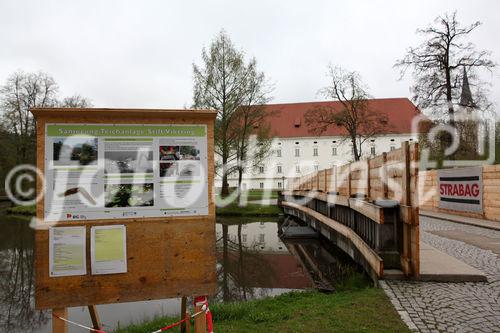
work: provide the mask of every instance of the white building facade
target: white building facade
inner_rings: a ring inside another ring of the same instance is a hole
[[[267,109],[280,111],[270,119],[271,130],[274,135],[271,145],[269,157],[261,164],[253,168],[245,168],[242,185],[244,189],[281,189],[286,186],[286,178],[296,177],[308,174],[312,172],[345,164],[354,160],[350,139],[346,137],[341,128],[332,127],[320,136],[314,136],[305,124],[304,117],[305,113],[318,104],[338,102],[317,102],[315,103],[303,103],[268,105]],[[413,118],[421,113],[406,97],[400,99],[377,99],[369,101],[369,106],[372,106],[374,112],[384,113],[388,120],[387,132],[369,138],[361,146],[363,158],[400,148],[403,141],[418,141],[418,133],[412,133]],[[229,176],[229,187],[237,187],[237,174]],[[216,176],[216,186],[221,187],[221,178]]]

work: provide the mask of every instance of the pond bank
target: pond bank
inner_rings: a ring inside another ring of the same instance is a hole
[[[294,292],[252,301],[211,305],[211,309],[214,319],[214,331],[239,333],[254,332],[301,332],[305,333],[326,332],[410,332],[399,316],[382,290],[378,288],[362,288],[342,291],[331,294],[325,294],[315,291]],[[177,321],[179,318],[157,318],[152,321],[136,325],[132,325],[115,330],[114,333],[137,333],[150,332]],[[178,329],[171,332],[179,332]]]

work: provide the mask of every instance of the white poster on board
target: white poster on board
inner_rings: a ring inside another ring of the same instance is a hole
[[[49,228],[49,276],[54,277],[84,275],[86,274],[86,230],[84,226],[79,227],[53,227]]]
[[[91,271],[93,275],[106,274],[127,273],[127,267],[126,234],[126,227],[123,225],[113,225],[111,226],[97,226],[91,227]]]
[[[207,125],[176,125],[68,124],[46,124],[45,133],[45,168],[46,172],[45,213],[45,221],[132,218],[172,216],[189,216],[208,215],[207,138]]]

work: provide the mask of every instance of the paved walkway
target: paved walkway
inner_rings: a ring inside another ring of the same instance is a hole
[[[381,285],[389,296],[396,309],[411,329],[418,332],[500,332],[500,256],[497,251],[500,247],[500,231],[440,220],[422,216],[420,220],[420,229],[421,241],[426,243],[456,258],[485,273],[489,282],[475,282],[453,283],[402,281],[382,281]]]

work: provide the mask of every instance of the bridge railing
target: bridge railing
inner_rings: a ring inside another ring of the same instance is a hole
[[[321,202],[326,202],[330,207],[327,214],[322,213],[354,230],[372,249],[380,250],[383,245],[383,237],[382,230],[388,230],[393,233],[391,241],[400,257],[400,267],[407,276],[419,277],[419,247],[418,186],[418,170],[419,152],[417,143],[403,142],[401,148],[364,160],[322,170],[304,176],[289,179],[285,194],[292,194],[287,197],[292,201],[297,197],[316,198],[305,206],[316,211],[324,211]],[[393,200],[397,202],[397,215],[393,224],[394,228],[390,226],[392,217],[383,217],[388,211],[379,206],[381,201]],[[377,214],[383,214],[379,219]]]

